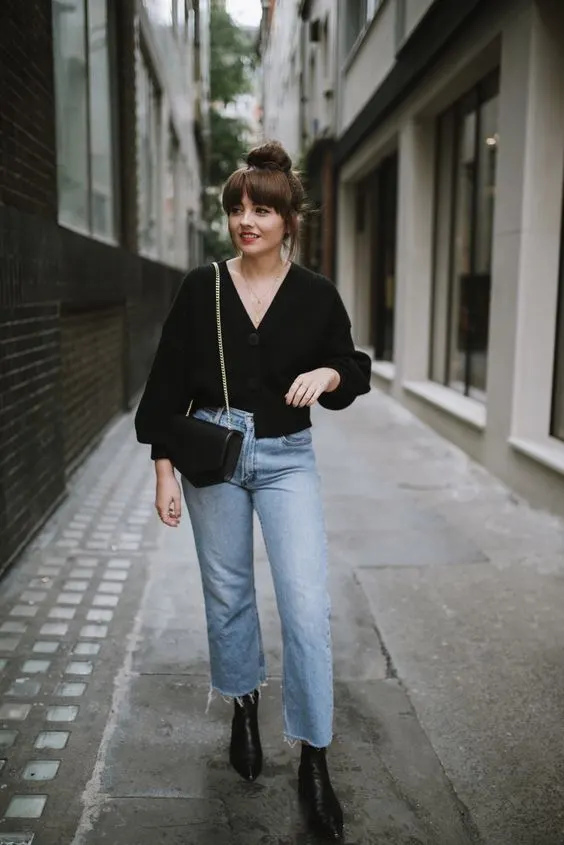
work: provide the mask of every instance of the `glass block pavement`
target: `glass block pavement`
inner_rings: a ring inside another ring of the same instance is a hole
[[[0,605],[0,845],[42,845],[46,820],[51,824],[66,808],[56,807],[57,791],[67,772],[71,778],[70,760],[80,753],[81,738],[91,727],[91,714],[111,706],[112,684],[97,688],[99,668],[107,658],[107,650],[120,628],[124,599],[141,565],[144,528],[152,518],[150,468],[146,460],[131,460],[135,447],[129,436],[119,448],[119,459],[99,453],[89,460],[81,486],[58,512],[39,537],[5,576]]]

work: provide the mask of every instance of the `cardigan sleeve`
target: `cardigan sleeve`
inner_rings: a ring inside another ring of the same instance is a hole
[[[321,366],[333,368],[338,372],[341,380],[335,391],[323,393],[319,399],[319,404],[328,410],[340,410],[350,406],[357,396],[368,393],[371,388],[370,382],[371,376],[371,359],[367,354],[356,349],[351,336],[351,323],[344,305],[337,289],[332,285],[334,300],[328,322],[326,338],[327,339]]]
[[[151,444],[151,459],[167,458],[166,449],[163,445],[163,424],[172,414],[180,412],[186,402],[188,375],[186,368],[187,357],[185,350],[188,327],[190,273],[183,281],[163,325],[160,339],[147,381],[135,417],[135,427],[137,439],[140,443]]]

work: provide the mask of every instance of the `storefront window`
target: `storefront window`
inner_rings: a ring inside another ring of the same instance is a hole
[[[108,33],[108,12],[106,0],[53,0],[53,30],[57,136],[58,187],[59,197],[59,221],[63,224],[109,239],[115,236],[113,118],[110,90],[110,55]]]
[[[438,120],[437,185],[437,211],[435,233],[435,272],[431,366],[432,378],[480,401],[485,401],[491,280],[491,266],[498,138],[498,74],[485,81],[456,104]]]
[[[392,361],[394,349],[395,299],[396,275],[396,251],[398,172],[398,158],[395,154],[385,159],[374,174],[371,193],[373,229],[372,234],[373,253],[372,266],[372,302],[371,339],[376,360]]]

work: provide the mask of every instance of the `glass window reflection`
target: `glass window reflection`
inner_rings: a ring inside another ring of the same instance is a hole
[[[57,156],[60,223],[108,239],[114,239],[116,226],[115,217],[113,131],[113,114],[110,83],[110,51],[108,27],[108,6],[105,0],[53,0],[53,30],[57,131]]]
[[[479,401],[486,401],[492,252],[497,158],[499,142],[498,129],[498,77],[497,72],[479,85],[442,115],[438,124],[437,206],[435,234],[435,268],[431,362],[431,377]]]

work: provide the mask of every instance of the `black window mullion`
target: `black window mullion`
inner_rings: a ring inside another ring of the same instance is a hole
[[[433,380],[434,372],[434,349],[436,325],[436,316],[435,312],[437,299],[437,254],[440,188],[440,165],[443,139],[441,129],[443,117],[439,117],[435,122],[435,134],[434,145],[435,159],[433,164],[434,174],[433,205],[433,236],[431,264],[432,268],[432,277],[430,311],[430,329],[429,336],[431,340],[428,350],[428,378]],[[398,14],[401,5],[398,4]]]
[[[453,320],[454,280],[454,274],[456,259],[455,248],[457,213],[459,172],[459,158],[458,153],[460,138],[460,120],[462,112],[459,104],[455,104],[452,108],[454,114],[452,130],[452,141],[454,153],[452,157],[451,174],[450,217],[448,279],[447,324],[447,332],[445,354],[444,385],[448,386],[451,380],[452,348],[453,330],[452,326]]]

